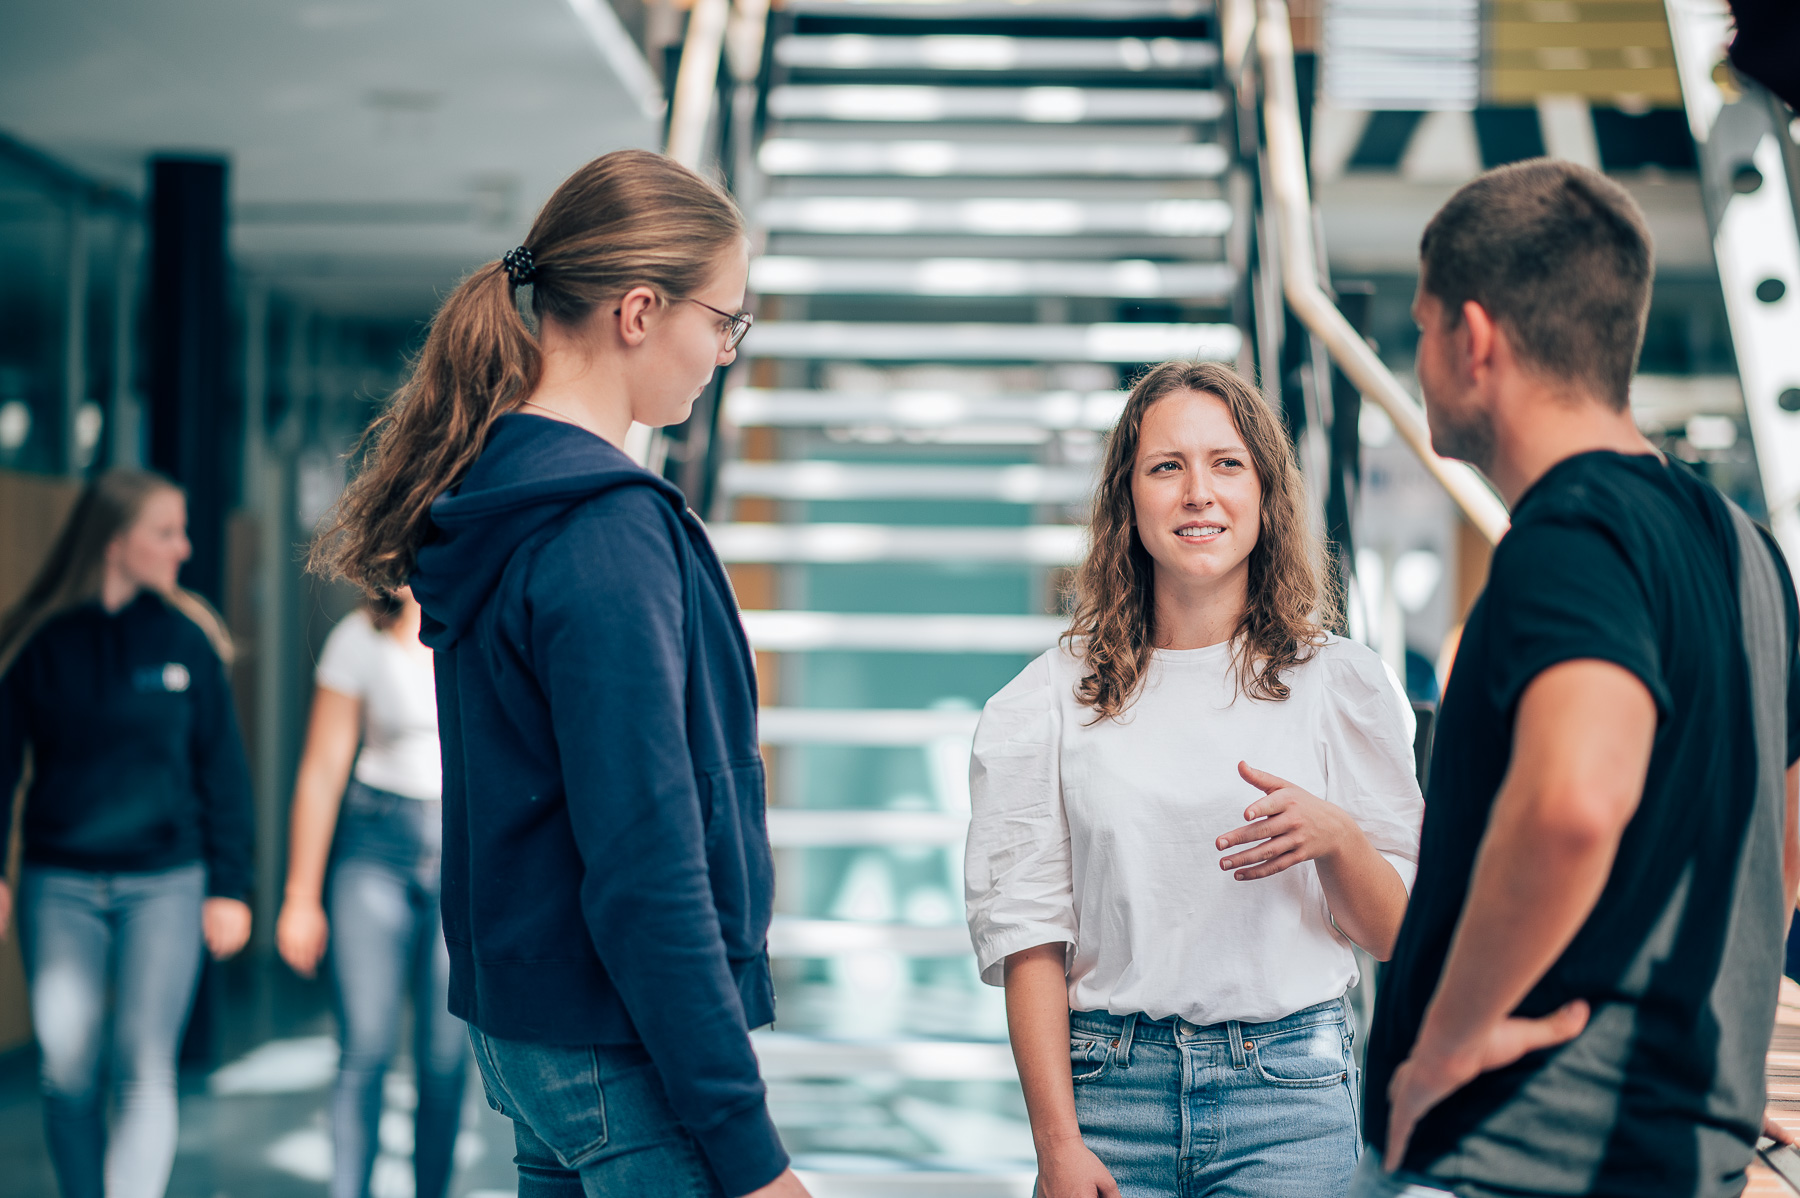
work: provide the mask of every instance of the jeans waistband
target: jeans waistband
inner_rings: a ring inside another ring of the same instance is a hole
[[[1115,1015],[1104,1011],[1071,1011],[1070,1017],[1071,1030],[1117,1038],[1130,1028],[1132,1040],[1168,1043],[1231,1042],[1237,1036],[1252,1034],[1260,1037],[1322,1024],[1342,1022],[1347,1019],[1347,1000],[1340,997],[1299,1010],[1276,1020],[1261,1022],[1229,1021],[1207,1025],[1195,1025],[1175,1015],[1154,1021],[1140,1014]]]
[[[333,861],[340,864],[352,860],[378,863],[406,873],[422,868],[435,879],[442,843],[442,800],[420,800],[369,786],[359,780],[352,780],[346,791],[333,845]]]
[[[349,809],[370,813],[410,813],[413,809],[409,804],[428,810],[441,810],[441,799],[420,799],[374,786],[352,777],[347,784],[343,800],[344,806]]]

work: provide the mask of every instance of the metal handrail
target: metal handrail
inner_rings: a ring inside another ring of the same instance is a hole
[[[712,116],[731,0],[697,0],[690,13],[675,85],[665,154],[696,171],[702,167],[707,128]]]
[[[141,216],[143,206],[138,199],[123,189],[91,177],[62,161],[4,132],[0,132],[0,161],[7,161],[36,176],[50,186],[93,208],[109,208],[127,216]]]
[[[1263,108],[1270,188],[1284,294],[1295,315],[1319,340],[1350,381],[1385,414],[1428,471],[1490,543],[1497,543],[1510,525],[1505,506],[1471,466],[1438,456],[1432,447],[1424,411],[1320,287],[1300,119],[1288,9],[1285,0],[1260,0],[1255,38],[1262,70]]]
[[[690,13],[669,110],[669,122],[664,154],[692,170],[704,171],[708,128],[712,119],[732,0],[697,0]],[[627,433],[623,450],[634,461],[660,473],[668,444],[661,431],[633,422]]]

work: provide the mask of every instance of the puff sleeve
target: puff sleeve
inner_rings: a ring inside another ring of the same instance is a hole
[[[1340,642],[1332,658],[1319,663],[1327,668],[1319,733],[1324,750],[1327,784],[1325,798],[1349,812],[1374,847],[1395,868],[1410,894],[1416,874],[1424,805],[1417,779],[1412,743],[1416,720],[1396,677],[1372,651],[1350,642]]]
[[[967,918],[982,980],[989,985],[1002,985],[1004,961],[1012,953],[1043,944],[1076,942],[1077,930],[1073,900],[1069,829],[1061,795],[1059,764],[1062,721],[1050,651],[1032,663],[985,705],[975,736],[971,767],[971,818],[965,858],[965,893]]]

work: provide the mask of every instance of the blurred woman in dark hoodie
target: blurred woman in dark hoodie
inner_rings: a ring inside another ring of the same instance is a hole
[[[224,669],[231,647],[221,620],[202,599],[178,586],[178,570],[189,555],[184,492],[166,477],[147,471],[114,468],[88,484],[26,596],[0,620],[0,860],[5,861],[15,791],[27,767],[19,925],[40,1067],[47,1144],[63,1198],[158,1198],[167,1187],[177,1140],[176,1054],[198,978],[203,944],[219,958],[237,953],[250,935],[253,824],[250,782]],[[5,934],[12,897],[0,878],[0,936]],[[111,1073],[116,1110],[110,1131],[103,1079]]]
[[[425,612],[424,640],[434,649],[444,770],[443,925],[451,960],[450,1009],[467,1021],[489,1102],[515,1122],[521,1198],[627,1195],[802,1195],[769,1117],[748,1031],[774,1017],[765,943],[773,896],[751,658],[723,570],[678,490],[634,463],[619,449],[631,424],[677,424],[742,337],[749,243],[732,201],[691,171],[648,151],[617,151],[588,164],[556,190],[520,247],[471,275],[442,307],[410,379],[373,429],[367,460],[315,555],[317,565],[379,593],[410,583]],[[521,320],[517,291],[528,285],[537,335]]]

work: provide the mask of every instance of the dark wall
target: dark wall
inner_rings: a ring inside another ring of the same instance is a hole
[[[222,159],[158,157],[151,160],[149,228],[150,269],[146,311],[150,464],[187,488],[193,555],[183,572],[183,583],[221,607],[224,600],[226,515],[235,488],[238,424],[227,381],[228,346],[227,165]]]

